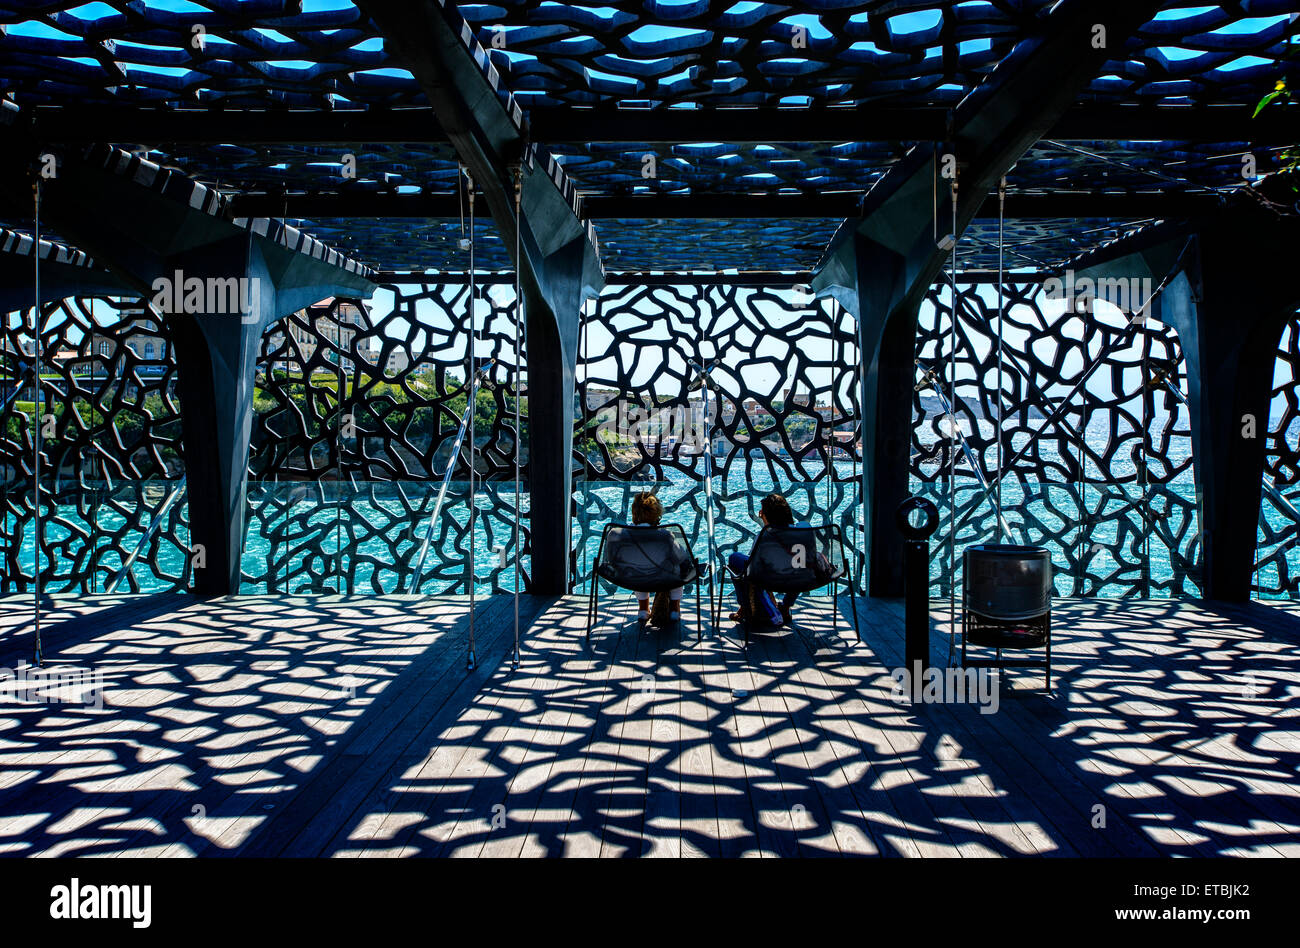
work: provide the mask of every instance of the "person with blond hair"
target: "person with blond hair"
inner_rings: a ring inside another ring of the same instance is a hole
[[[670,622],[680,621],[680,605],[684,589],[680,586],[667,591],[666,595],[662,592],[656,594],[653,611],[649,608],[649,592],[636,592],[639,608],[638,619],[644,622],[649,621],[654,625],[663,625],[666,620]],[[663,514],[663,506],[653,491],[645,491],[637,494],[633,499],[631,506],[631,518],[634,526],[659,527]]]

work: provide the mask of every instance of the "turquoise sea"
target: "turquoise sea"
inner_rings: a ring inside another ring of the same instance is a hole
[[[250,492],[250,525],[244,556],[245,592],[409,592],[409,574],[424,538],[436,484],[330,484],[324,488],[282,483],[256,485]],[[1184,557],[1200,555],[1190,539],[1198,530],[1191,473],[1147,497],[1146,516],[1160,521],[1143,542],[1133,543],[1143,508],[1137,485],[1004,484],[1002,508],[1014,542],[1043,543],[1053,550],[1059,594],[1079,593],[1068,564],[1079,561],[1079,544],[1088,547],[1087,570],[1093,581],[1081,591],[1094,595],[1134,595],[1130,587],[1141,574],[1157,588],[1179,571],[1162,531]],[[849,547],[861,549],[856,465],[841,461],[833,487],[827,479],[796,483],[763,467],[713,478],[714,532],[710,543],[702,482],[675,471],[659,482],[576,482],[574,536],[582,575],[594,557],[605,522],[625,518],[634,493],[655,486],[669,518],[685,525],[699,558],[747,546],[759,527],[751,515],[760,497],[776,488],[786,494],[798,512],[815,521],[829,517],[842,525]],[[79,512],[73,506],[60,507],[60,519],[76,525],[77,538],[64,523],[46,523],[46,537],[55,547],[58,577],[95,563],[94,592],[102,592],[140,538],[139,524],[113,541],[125,518],[115,504]],[[476,593],[513,589],[513,483],[491,482],[479,493],[475,537]],[[466,484],[451,485],[428,558],[422,592],[464,591],[465,563]],[[976,513],[959,528],[954,557],[969,543],[995,540],[993,506],[975,480],[962,476],[957,493],[959,513],[972,506]],[[946,479],[912,486],[936,502],[944,519],[932,542],[932,576],[937,594],[947,591],[942,579],[950,575],[948,485]],[[156,548],[158,574],[148,565],[148,550],[132,570],[143,591],[173,588],[188,551],[164,537]],[[1278,531],[1293,521],[1274,505],[1265,503],[1265,518]],[[1077,521],[1081,502],[1094,516],[1086,538]],[[24,538],[22,560],[29,571],[33,553],[30,528]],[[1300,570],[1300,551],[1286,552],[1292,571]],[[66,591],[67,583],[46,583],[51,592]],[[520,506],[526,519],[529,499],[525,487]],[[173,534],[188,547],[183,524]],[[183,520],[183,503],[172,514]]]

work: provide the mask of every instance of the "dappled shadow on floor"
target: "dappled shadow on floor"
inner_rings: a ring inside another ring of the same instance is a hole
[[[466,601],[245,597],[203,602],[173,595],[64,600],[42,621],[50,670],[88,670],[102,703],[86,692],[53,696],[54,683],[15,696],[13,680],[0,707],[0,854],[208,853],[233,850],[272,820],[277,810],[319,776],[321,765],[356,737],[366,716],[408,683],[414,672],[463,676]],[[14,670],[31,658],[30,629],[5,610],[4,666]]]
[[[982,713],[978,704],[911,705],[897,698],[890,671],[901,664],[901,608],[878,601],[865,605],[864,645],[853,644],[841,621],[839,638],[831,641],[824,600],[804,609],[796,632],[759,637],[745,656],[735,641],[716,637],[698,645],[673,633],[637,634],[634,623],[605,627],[586,649],[572,601],[554,606],[535,631],[519,673],[495,677],[466,712],[356,820],[347,840],[329,849],[335,854],[660,854],[1111,855],[1293,853],[1300,822],[1296,733],[1288,729],[1288,690],[1300,682],[1300,661],[1265,620],[1250,628],[1185,603],[1064,603],[1059,607],[1056,693],[1043,694],[1037,673],[1011,672],[995,713]],[[942,622],[934,642],[937,662],[948,655]]]
[[[67,703],[0,703],[0,853],[228,855],[1022,855],[1280,855],[1300,852],[1300,732],[1293,700],[1300,683],[1296,617],[1265,606],[1219,607],[1200,603],[1071,601],[1056,603],[1055,691],[1044,694],[1038,672],[1010,671],[996,689],[964,703],[908,703],[890,673],[903,663],[901,605],[860,600],[864,643],[857,643],[843,618],[833,634],[825,598],[801,603],[795,629],[756,637],[746,653],[729,629],[709,630],[697,645],[691,628],[639,632],[624,602],[614,602],[586,644],[583,600],[526,601],[522,663],[512,668],[513,604],[507,596],[480,603],[475,619],[479,666],[465,671],[468,601],[242,597],[207,603],[176,599],[165,612],[135,596],[124,602],[68,605],[45,628],[82,613],[53,651],[55,662],[92,668],[104,675],[103,709]],[[0,605],[0,655],[28,655],[11,602]],[[935,604],[934,659],[948,659],[946,605]]]

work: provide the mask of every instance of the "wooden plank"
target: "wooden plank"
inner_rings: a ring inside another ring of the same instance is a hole
[[[808,648],[796,631],[771,639],[766,644],[771,661],[781,661],[789,666],[780,695],[803,758],[811,787],[820,799],[838,850],[845,855],[880,855],[884,849],[875,838],[853,791],[857,778],[853,764],[858,755],[840,736],[821,727],[818,719],[843,713],[839,705],[839,693],[831,688],[816,667],[817,655],[813,648]],[[794,621],[797,626],[808,625],[808,606],[806,602]]]
[[[688,623],[682,622],[655,631],[652,635],[655,647],[654,694],[649,710],[645,768],[642,786],[642,814],[639,855],[657,858],[680,858],[682,854],[682,827],[683,789],[680,777],[681,723],[683,692],[687,685],[682,666],[695,639],[693,631],[687,631]]]
[[[1134,801],[1132,807],[1151,812],[1154,789],[1168,812],[1151,814],[1145,835],[1165,836],[1166,841],[1157,847],[1164,853],[1190,850],[1201,855],[1218,855],[1223,847],[1241,841],[1235,838],[1216,839],[1208,829],[1206,817],[1229,824],[1237,820],[1237,808],[1251,809],[1245,798],[1233,798],[1234,810],[1229,810],[1218,801],[1219,794],[1231,793],[1235,788],[1225,782],[1197,780],[1208,785],[1202,789],[1194,787],[1179,772],[1194,767],[1177,750],[1161,751],[1159,728],[1187,726],[1176,719],[1171,721],[1155,706],[1156,715],[1128,733],[1128,738],[1121,748],[1124,760],[1115,759],[1118,768],[1130,769],[1134,765],[1149,768],[1154,780],[1142,780],[1139,784],[1111,779],[1107,786],[1117,788],[1120,795]],[[1148,650],[1146,663],[1154,674],[1167,677],[1159,657]],[[1054,723],[1040,705],[1029,705],[1028,710],[1046,727]],[[1109,715],[1114,713],[1114,695],[1108,692],[1101,700]],[[1104,777],[1085,770],[1085,782],[1095,783]],[[1284,839],[1290,832],[1273,822],[1272,830]],[[1185,805],[1173,790],[1181,791],[1185,799],[1197,801]],[[1188,603],[1184,608],[1193,615],[1197,609]],[[1264,844],[1265,853],[1276,854],[1275,850]],[[1189,806],[1194,806],[1201,815],[1194,815]],[[1219,793],[1207,792],[1214,787]]]
[[[958,738],[967,757],[978,762],[979,772],[971,776],[980,795],[995,802],[997,809],[990,818],[995,824],[1000,814],[1017,830],[1008,841],[1011,852],[1036,852],[1042,855],[1108,857],[1118,856],[1121,852],[1096,833],[1077,835],[1075,842],[1049,818],[1050,813],[1073,811],[1067,801],[1059,795],[1054,781],[1045,779],[1016,752],[1013,745],[988,739],[993,732],[976,709],[940,704],[919,708],[926,718],[940,723]],[[893,667],[903,666],[903,623],[900,615],[892,634],[873,638],[873,644]],[[932,636],[931,660],[937,668],[947,658],[945,645]],[[1042,805],[1051,802],[1050,810]]]
[[[124,803],[137,806],[163,791],[137,792],[138,786],[157,777],[155,772],[144,767],[124,776],[113,776],[111,766],[98,768],[80,766],[77,762],[86,758],[85,736],[72,732],[53,752],[42,752],[41,768],[49,773],[14,770],[5,775],[6,792],[0,795],[0,812],[22,813],[37,808],[56,822],[75,810],[80,824],[89,823],[111,808],[116,813]],[[56,665],[65,663],[82,667],[96,667],[93,662],[79,661],[100,649],[91,636],[114,638],[126,632],[148,632],[134,628],[139,623],[160,617],[160,608],[182,603],[182,612],[193,609],[197,600],[163,593],[170,602],[151,595],[130,596],[125,600],[130,609],[92,610],[84,615],[85,622],[104,621],[104,626],[86,626],[85,635]],[[99,741],[109,746],[133,744],[140,723],[129,715],[133,703],[122,698],[122,688],[110,686],[115,666],[109,666],[109,677],[105,689],[105,708],[83,710]],[[34,714],[64,716],[70,711],[41,705],[31,707]],[[135,762],[148,763],[159,756],[159,752],[140,751]],[[103,852],[120,839],[97,840],[92,847]],[[189,730],[177,736],[184,743],[195,731]],[[0,833],[7,831],[9,822],[0,819]],[[70,840],[62,842],[64,852],[75,842]],[[16,778],[31,775],[20,786]],[[92,789],[96,784],[108,786],[102,790]],[[114,752],[105,748],[100,754]]]
[[[47,614],[78,618],[85,634],[60,655],[81,664],[112,661],[122,701],[104,714],[61,707],[11,708],[0,736],[0,853],[122,855],[203,853],[536,855],[550,853],[696,855],[859,852],[871,845],[887,854],[1299,855],[1300,788],[1294,780],[1287,689],[1300,682],[1300,620],[1279,608],[1207,609],[1192,603],[1062,602],[1057,612],[1059,696],[1049,699],[1007,684],[997,715],[965,705],[898,706],[887,671],[902,661],[902,615],[898,603],[861,603],[866,646],[853,645],[847,621],[836,643],[784,635],[757,637],[746,660],[735,641],[671,634],[597,631],[593,654],[581,647],[582,598],[547,604],[531,635],[537,661],[508,676],[498,668],[512,641],[513,603],[505,596],[481,604],[481,667],[469,676],[453,661],[463,621],[437,633],[406,601],[367,599],[384,617],[365,622],[354,601],[243,599],[194,604],[153,616],[144,596],[120,600],[114,612],[77,602]],[[385,685],[360,708],[320,703],[320,686],[368,665],[364,678]],[[824,605],[818,600],[800,609],[801,631],[825,634]],[[388,640],[415,625],[429,641],[412,657]],[[0,601],[0,628],[21,628],[23,601]],[[266,676],[257,665],[271,655],[311,674]],[[213,800],[203,834],[190,833],[190,805]],[[1236,681],[1252,671],[1270,691],[1252,701]],[[800,803],[817,828],[782,823]],[[1107,831],[1091,829],[1092,806],[1107,805]],[[305,702],[320,705],[300,715],[262,709]],[[490,829],[492,803],[505,804],[506,827]],[[947,659],[946,640],[936,638],[935,659]],[[653,695],[638,686],[652,672]]]
[[[591,825],[576,827],[575,808],[587,777],[586,771],[591,749],[597,742],[605,707],[614,694],[610,678],[619,658],[636,639],[609,632],[611,622],[622,622],[624,618],[621,612],[614,617],[606,616],[593,633],[590,647],[584,637],[576,639],[578,649],[565,659],[564,666],[573,683],[564,743],[572,750],[567,754],[556,753],[541,783],[527,795],[520,807],[528,826],[533,827],[520,849],[521,856],[562,855],[573,845],[572,834],[584,834],[582,844],[590,849],[593,841],[598,847],[599,837],[592,832]],[[584,597],[569,597],[581,610],[581,627],[585,629],[586,601]],[[550,817],[544,825],[540,823],[539,815],[544,812]],[[536,829],[540,824],[546,829],[544,839]]]
[[[468,816],[459,820],[452,833],[452,839],[441,852],[462,857],[516,855],[528,833],[528,825],[511,812],[511,787],[527,758],[528,750],[559,680],[546,651],[550,643],[543,637],[529,646],[518,670],[513,672],[505,663],[492,685],[499,693],[496,706],[507,713],[486,738],[489,746],[488,766],[493,776],[479,776],[463,809]],[[554,605],[542,615],[549,627],[560,607]]]
[[[1109,792],[1114,785],[1110,778],[1094,774],[1063,759],[1070,755],[1063,743],[1046,740],[1042,734],[1055,730],[1057,726],[1043,716],[1041,707],[1031,697],[1016,709],[1023,709],[1023,713],[998,713],[988,723],[1004,745],[1024,757],[1071,805],[1070,810],[1055,810],[1055,824],[1069,833],[1076,846],[1088,846],[1095,806],[1108,800],[1105,840],[1126,855],[1168,854],[1121,809],[1116,807],[1115,795],[1141,803],[1139,797],[1122,785]],[[1054,642],[1054,673],[1068,669],[1068,660],[1062,646]],[[1068,618],[1054,616],[1054,636],[1060,626],[1068,627]],[[1191,843],[1195,849],[1204,852],[1202,844]],[[1076,819],[1067,819],[1071,809]],[[1189,839],[1179,832],[1180,839]],[[1004,685],[1004,697],[1009,692]]]
[[[195,832],[194,841],[185,843],[199,854],[228,855],[277,855],[298,830],[327,804],[342,799],[344,787],[351,789],[364,756],[351,751],[375,729],[366,724],[382,721],[378,729],[391,736],[393,715],[401,717],[415,696],[435,686],[439,676],[449,672],[443,665],[456,648],[457,631],[467,620],[468,610],[453,600],[447,604],[445,615],[449,628],[438,632],[427,632],[427,624],[440,618],[422,614],[425,604],[409,603],[410,617],[383,629],[387,635],[410,633],[417,638],[435,637],[430,645],[412,656],[378,694],[364,696],[355,712],[356,698],[341,690],[336,698],[320,697],[320,679],[278,683],[279,696],[313,703],[330,702],[322,711],[301,716],[311,740],[300,751],[316,760],[301,779],[283,787],[283,778],[259,764],[259,746],[250,747],[247,755],[229,755],[220,770],[209,763],[195,774],[195,779],[217,787],[215,795],[210,792],[200,796],[208,812],[202,820],[191,820],[188,811],[173,816],[190,824]],[[347,606],[331,597],[313,598],[311,608],[329,615],[347,611]],[[212,779],[227,771],[237,771],[247,767],[243,780]],[[257,780],[272,781],[273,792],[248,792]],[[241,830],[237,839],[221,831],[224,825]],[[345,722],[351,713],[360,714],[357,726]],[[338,678],[343,666],[337,664],[329,678]],[[427,677],[429,667],[435,669],[432,684]],[[161,812],[170,817],[176,803]]]
[[[604,822],[601,808],[608,790],[607,780],[618,770],[615,761],[624,718],[635,691],[634,684],[639,678],[634,665],[642,639],[635,618],[628,619],[625,610],[620,607],[616,616],[605,619],[604,623],[617,622],[618,633],[611,643],[600,701],[595,712],[589,739],[580,752],[581,769],[570,807],[570,820],[563,836],[564,856],[591,857],[600,856]]]
[[[733,698],[728,709],[729,729],[733,739],[729,749],[737,753],[743,763],[746,782],[753,809],[758,848],[755,855],[794,857],[799,851],[791,807],[798,801],[787,798],[767,732],[770,722],[758,697],[759,690],[767,681],[753,672],[753,659],[747,649],[723,652],[726,669],[726,680]]]
[[[560,779],[555,765],[564,763],[566,745],[576,741],[579,731],[569,726],[578,716],[578,705],[573,696],[580,692],[595,661],[584,657],[585,601],[574,597],[554,602],[537,624],[537,635],[529,638],[521,667],[532,672],[527,687],[533,694],[542,689],[541,712],[520,735],[521,755],[517,769],[510,780],[505,794],[507,831],[487,838],[477,856],[492,858],[558,855],[563,825],[547,805],[554,800],[551,778]],[[564,810],[562,818],[567,821],[568,813]]]
[[[751,641],[750,652],[756,666],[763,668],[764,681],[755,676],[758,703],[768,722],[767,733],[772,752],[771,760],[785,793],[790,810],[790,823],[801,855],[842,855],[840,844],[842,823],[833,816],[815,776],[816,768],[824,763],[824,748],[814,747],[812,761],[801,741],[806,737],[790,713],[789,703],[800,700],[793,694],[787,695],[790,677],[798,672],[799,659],[789,650],[787,639],[794,633],[786,630],[776,634],[755,636]]]
[[[390,702],[376,709],[354,740],[343,742],[329,762],[318,766],[316,779],[300,801],[285,803],[294,810],[295,820],[277,819],[255,849],[251,847],[242,854],[248,856],[256,852],[286,856],[316,856],[338,833],[338,828],[352,824],[355,811],[391,768],[391,762],[401,758],[416,742],[417,737],[432,718],[454,719],[464,699],[473,693],[464,667],[466,616],[436,643],[446,647],[431,649],[425,662],[405,675],[408,684]],[[496,597],[475,603],[476,647],[484,668],[492,667],[496,656],[502,653],[504,630],[498,627],[506,606]]]
[[[641,633],[632,625],[623,635],[635,636],[635,649],[629,656],[627,663],[615,671],[615,678],[626,690],[616,703],[609,742],[612,766],[605,772],[606,785],[600,795],[599,817],[600,857],[639,855],[641,848],[641,830],[644,813],[650,732],[656,697],[656,655],[655,630],[649,626]]]
[[[757,817],[750,792],[745,764],[735,749],[737,734],[733,712],[734,702],[729,665],[740,646],[725,634],[728,626],[724,618],[723,627],[704,643],[701,678],[704,689],[704,708],[710,723],[706,739],[700,743],[707,749],[706,762],[713,774],[714,800],[717,813],[719,853],[723,858],[736,858],[748,853],[758,855],[762,853]]]
[[[691,639],[679,659],[681,687],[678,705],[677,788],[680,798],[681,856],[722,856],[722,831],[718,816],[718,793],[726,790],[725,782],[715,780],[712,730],[719,710],[712,700],[707,671],[713,661],[712,654],[717,638],[711,634],[698,643]]]
[[[493,714],[493,694],[488,684],[500,673],[501,665],[513,647],[513,603],[505,597],[494,597],[492,608],[476,631],[478,660],[474,670],[467,672],[462,664],[451,674],[449,694],[439,695],[436,706],[431,701],[409,720],[411,754],[395,754],[395,764],[384,773],[384,779],[371,789],[370,796],[377,799],[360,807],[369,812],[354,821],[358,828],[348,837],[353,849],[365,856],[426,853],[436,850],[449,826],[445,825],[452,792],[442,792],[446,782],[452,779],[472,745],[456,736],[462,730],[470,731]],[[508,604],[509,634],[505,625]]]
[[[927,781],[916,765],[923,737],[910,717],[893,704],[886,689],[875,682],[886,670],[872,649],[869,637],[864,633],[864,644],[853,648],[844,655],[838,670],[862,685],[848,690],[840,704],[848,734],[868,761],[884,759],[875,767],[868,766],[857,786],[868,791],[883,791],[883,795],[875,797],[886,806],[871,811],[886,825],[872,834],[903,854],[945,857],[961,855],[962,851],[939,821],[925,794]],[[870,694],[872,704],[870,708],[861,696]],[[860,804],[864,796],[858,792]]]
[[[987,797],[967,762],[955,760],[952,743],[946,734],[938,733],[926,718],[923,708],[898,704],[893,695],[893,680],[883,678],[892,668],[879,650],[880,635],[887,627],[877,624],[870,639],[873,657],[884,666],[856,691],[869,691],[873,700],[896,709],[906,724],[904,734],[884,732],[886,742],[894,746],[901,759],[900,742],[910,744],[908,773],[913,779],[916,796],[925,806],[913,808],[917,814],[931,813],[931,828],[947,835],[960,856],[982,856],[995,854],[984,840],[997,838],[981,822],[973,808],[973,796]],[[851,637],[851,626],[841,620],[843,629],[838,638],[823,637],[823,642],[829,647],[815,667],[823,672],[823,685],[833,689],[828,673],[837,658],[845,657],[852,663],[858,654],[856,637]],[[1020,832],[1013,828],[1009,833],[1027,848]],[[862,680],[866,674],[849,675],[848,681]],[[952,801],[947,813],[938,800]],[[895,787],[888,796],[897,797],[902,791]],[[825,607],[838,609],[838,602]],[[853,711],[845,709],[844,714],[852,716]],[[806,645],[811,653],[816,646]],[[976,838],[968,838],[973,830]]]
[[[181,835],[172,845],[171,854],[186,854],[192,851],[203,851],[211,847],[233,846],[232,840],[221,838],[221,827],[238,829],[266,822],[273,814],[256,808],[268,795],[246,792],[258,780],[273,780],[276,776],[256,761],[265,754],[260,743],[247,748],[245,753],[211,753],[184,775],[184,784],[128,795],[127,785],[135,778],[116,783],[103,797],[108,803],[130,801],[136,812],[149,812],[160,825],[177,828],[170,833]],[[290,699],[304,696],[308,688],[320,689],[316,680],[280,682],[277,698]],[[210,729],[200,721],[195,727],[177,736],[179,740],[197,745],[203,732]],[[192,818],[191,807],[196,801],[202,803],[208,811],[202,821]],[[203,787],[216,787],[217,796],[204,792]],[[271,793],[270,797],[278,802],[284,799],[281,793]],[[324,736],[319,743],[323,745],[334,739]],[[191,835],[184,827],[194,829],[198,835]],[[221,760],[221,766],[212,765],[212,760]],[[301,719],[310,726],[311,716]],[[141,831],[146,838],[153,834]]]

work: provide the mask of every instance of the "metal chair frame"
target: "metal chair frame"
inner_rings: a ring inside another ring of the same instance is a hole
[[[984,615],[970,607],[968,603],[970,592],[966,578],[968,566],[964,565],[963,574],[962,609],[961,668],[1044,668],[1045,690],[1050,693],[1052,689],[1051,668],[1052,642],[1051,602],[1049,598],[1045,612],[1024,619],[1006,620]],[[1013,650],[1024,650],[1044,648],[1044,659],[1019,659],[1002,657],[1003,647],[977,642],[970,643],[977,648],[993,648],[995,658],[968,658],[967,651],[971,632],[1005,630],[1011,629],[1035,630],[1042,634],[1044,642],[1031,644],[1006,646]]]
[[[803,589],[778,591],[805,593],[830,586],[832,590],[832,634],[836,633],[838,628],[840,584],[844,586],[849,595],[854,631],[858,642],[862,641],[856,608],[856,586],[848,557],[844,556],[842,564],[831,563],[832,573],[827,581]],[[718,593],[714,608],[713,622],[716,628],[719,621],[722,604],[725,600],[725,588],[727,577],[731,578],[734,587],[737,576],[724,560],[719,573]],[[844,543],[841,528],[836,523],[818,526],[777,528],[783,530],[805,530],[815,536],[818,532],[828,531],[838,549],[843,553]],[[742,647],[747,648],[754,619],[751,609],[745,621],[741,623],[743,631]],[[775,528],[764,525],[750,550],[750,565],[755,562],[754,553],[764,541],[764,536]]]
[[[603,554],[609,533],[616,529],[646,529],[676,531],[679,535],[684,548],[690,552],[690,546],[683,527],[679,524],[662,524],[656,527],[642,527],[621,523],[609,523],[604,529],[592,569],[586,630],[586,637],[590,641],[591,632],[596,623],[601,581],[608,582],[613,586],[633,592],[657,592],[661,590],[644,590],[625,585],[600,574],[598,568],[603,559]],[[707,579],[711,579],[712,569],[710,565],[702,563],[692,555],[691,560],[693,571],[691,576],[683,578],[679,585],[695,587],[694,597],[695,603],[697,642],[702,641],[702,622],[700,604],[700,585]],[[648,624],[647,620],[640,620],[639,632],[643,632]]]

